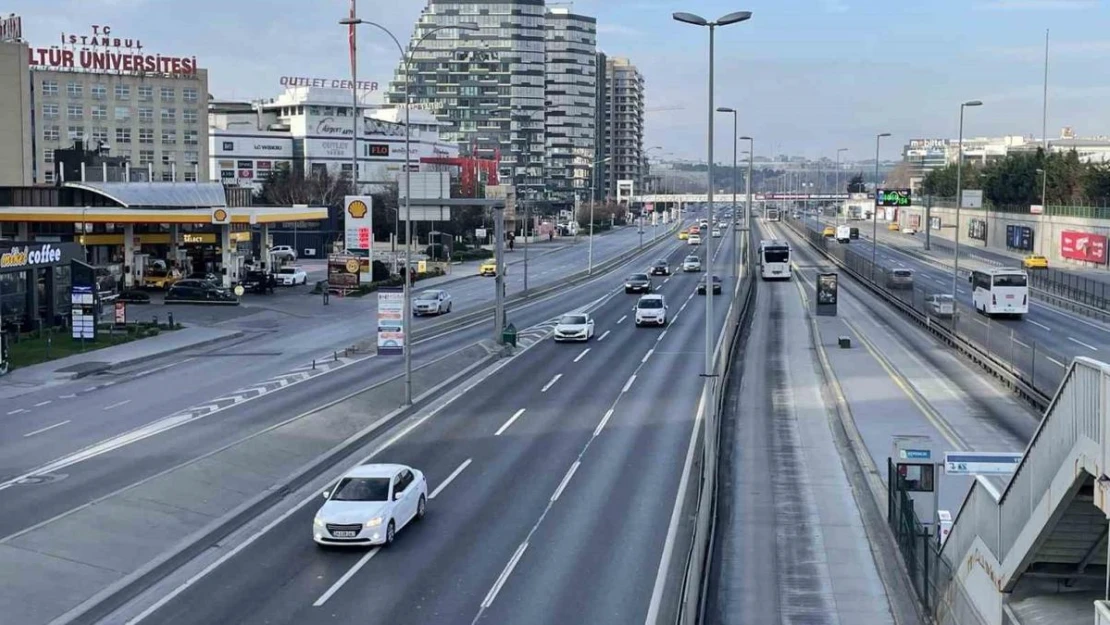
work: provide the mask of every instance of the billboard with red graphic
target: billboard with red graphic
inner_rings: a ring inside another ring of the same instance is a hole
[[[1107,263],[1107,236],[1079,231],[1062,231],[1061,236],[1060,254],[1065,258],[1103,264]]]

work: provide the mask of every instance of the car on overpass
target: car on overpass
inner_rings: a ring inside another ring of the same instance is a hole
[[[408,466],[396,464],[367,464],[356,467],[344,474],[332,489],[323,493],[325,502],[313,519],[313,539],[319,546],[351,546],[390,545],[394,540],[396,532],[425,515],[428,495],[427,481],[422,472]]]

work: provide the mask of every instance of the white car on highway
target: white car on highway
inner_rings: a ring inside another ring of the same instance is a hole
[[[562,316],[555,327],[553,336],[556,342],[569,341],[589,341],[594,335],[595,322],[589,314],[583,313],[570,313]]]
[[[711,236],[714,238],[720,238],[722,235],[722,233],[718,226],[711,231]]]
[[[299,266],[290,266],[279,269],[276,276],[278,283],[284,286],[294,286],[298,284],[302,285],[307,284],[307,274],[303,268]]]
[[[701,244],[701,238],[699,234],[689,234],[687,241],[689,246],[696,246]]]
[[[683,272],[700,272],[702,269],[702,264],[700,258],[695,255],[689,255],[684,260],[682,266]]]
[[[635,316],[635,323],[637,327],[645,325],[656,325],[665,326],[667,322],[667,305],[666,307],[664,296],[660,294],[648,294],[640,297],[634,310]]]
[[[447,291],[440,289],[431,289],[417,294],[412,300],[413,314],[417,316],[431,314],[444,314],[450,312],[452,307],[452,300],[451,296]]]
[[[407,466],[396,464],[368,464],[359,466],[347,472],[331,490],[322,493],[326,501],[313,519],[313,539],[319,545],[388,545],[393,542],[396,532],[412,521],[421,519],[425,515],[428,495],[427,482],[422,472]]]

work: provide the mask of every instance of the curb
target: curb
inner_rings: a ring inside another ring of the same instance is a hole
[[[201,348],[225,341],[241,338],[245,333],[241,331],[235,331],[227,335],[210,339],[187,345],[177,347],[163,351],[120,361],[103,366],[76,373],[65,379],[74,380],[140,363],[193,349]]]

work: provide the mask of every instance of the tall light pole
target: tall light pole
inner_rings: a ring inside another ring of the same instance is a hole
[[[588,266],[587,275],[592,275],[592,267],[594,227],[594,210],[596,202],[595,193],[596,171],[596,165],[608,162],[612,159],[612,155],[598,161],[590,161],[589,166],[591,170],[591,192],[589,233],[590,237],[588,243]],[[577,214],[575,217],[577,221]]]
[[[708,21],[702,17],[691,13],[677,12],[672,15],[674,20],[698,26],[707,26],[709,30],[708,108],[707,151],[707,203],[708,223],[713,224],[713,174],[714,82],[714,36],[716,27],[742,22],[751,18],[751,11],[742,11],[728,14],[715,21]],[[705,345],[705,376],[711,376],[713,371],[713,326],[712,303],[713,298],[712,263],[707,247]]]
[[[836,180],[834,192],[834,202],[835,209],[834,220],[836,224],[840,223],[839,217],[841,210],[840,203],[835,201],[835,197],[839,195],[840,175],[840,156],[841,152],[847,152],[848,148],[841,148],[836,151],[836,167],[835,180]]]
[[[871,246],[872,244],[871,281],[874,282],[875,276],[875,265],[877,261],[877,215],[878,201],[879,179],[879,159],[880,139],[884,137],[889,137],[892,133],[880,133],[876,135],[875,170],[875,192],[874,203],[872,213],[873,228]]]
[[[749,136],[741,136],[738,140],[745,140],[749,142],[749,155],[746,185],[747,197],[744,218],[744,223],[743,230],[744,234],[743,241],[744,263],[750,269],[751,265],[750,258],[751,241],[750,236],[750,223],[752,208],[752,175],[754,156],[754,139]]]
[[[479,25],[472,23],[462,23],[450,26],[441,26],[430,29],[411,45],[407,55],[404,47],[393,33],[380,24],[356,17],[352,9],[352,15],[338,22],[350,28],[353,58],[355,26],[362,24],[373,26],[384,32],[396,45],[401,55],[402,66],[404,71],[405,135],[405,154],[404,169],[406,193],[404,199],[406,246],[404,274],[405,279],[404,294],[404,327],[405,333],[404,356],[405,382],[405,405],[412,405],[412,310],[411,237],[412,233],[410,204],[411,186],[410,144],[411,140],[410,112],[411,108],[410,80],[412,56],[427,37],[436,32],[451,29],[471,32],[479,30]],[[355,151],[353,163],[355,167],[353,174],[357,179],[357,156],[358,114],[357,82],[351,86],[355,93],[353,99],[355,120],[353,124],[354,131],[353,144]],[[355,63],[352,57],[352,76],[355,76]]]
[[[952,294],[954,305],[958,302],[957,294],[960,221],[960,211],[962,203],[962,146],[964,119],[964,112],[966,107],[977,107],[982,105],[982,101],[976,100],[961,103],[960,108],[959,134],[957,156],[956,206],[956,228],[954,242],[953,290]]]
[[[732,142],[733,154],[733,178],[732,207],[734,219],[737,211],[738,173],[738,163],[737,159],[738,155],[738,112],[735,108],[729,107],[718,107],[716,111],[722,113],[731,113],[733,117],[733,138]],[[739,240],[739,232],[733,226],[734,237],[736,239],[737,257],[738,266],[740,264],[738,238]],[[742,264],[738,270],[738,276],[742,278]]]

